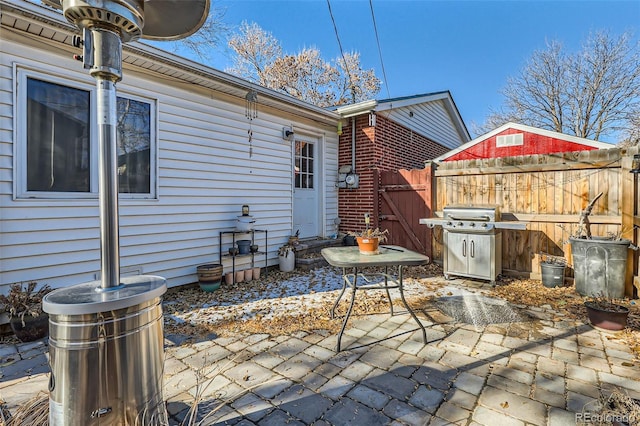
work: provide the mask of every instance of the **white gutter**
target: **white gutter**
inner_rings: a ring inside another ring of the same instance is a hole
[[[378,101],[374,100],[368,100],[360,103],[339,107],[335,109],[335,112],[339,114],[343,118],[347,118],[359,115],[365,113],[369,112],[375,109],[378,105]]]

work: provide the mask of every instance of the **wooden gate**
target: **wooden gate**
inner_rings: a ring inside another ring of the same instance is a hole
[[[432,257],[431,248],[431,229],[424,225],[419,225],[419,219],[431,217],[431,199],[432,187],[431,168],[416,170],[380,171],[374,169],[374,202],[377,209],[374,221],[380,228],[389,230],[389,237],[386,244],[399,245]]]

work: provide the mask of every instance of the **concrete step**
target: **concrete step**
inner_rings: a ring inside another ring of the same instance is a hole
[[[320,252],[322,248],[342,245],[342,239],[314,239],[312,240],[302,240],[295,246],[296,260],[296,268],[299,268],[303,270],[308,270],[329,265],[322,256]]]

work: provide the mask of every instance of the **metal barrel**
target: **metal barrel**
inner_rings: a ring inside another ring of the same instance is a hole
[[[570,238],[573,260],[575,289],[582,296],[603,296],[613,298],[623,298],[625,293],[625,285],[628,250],[632,241],[626,239],[614,240],[603,237],[594,237],[590,239]]]
[[[123,285],[117,290],[101,291],[100,280],[57,290],[47,295],[43,301],[43,308],[48,312],[50,329],[49,348],[51,373],[49,386],[50,394],[49,424],[69,426],[120,425],[167,425],[168,421],[162,390],[164,361],[163,338],[163,322],[161,296],[167,291],[164,278],[151,276],[136,276],[122,279]]]

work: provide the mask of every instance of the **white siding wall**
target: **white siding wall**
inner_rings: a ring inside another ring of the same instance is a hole
[[[388,112],[388,117],[392,120],[446,147],[453,149],[469,141],[463,138],[455,131],[455,126],[451,119],[443,100],[436,100],[430,102],[394,109]],[[409,116],[409,111],[413,112],[413,116]]]
[[[282,127],[291,125],[324,143],[324,191],[321,195],[325,208],[321,215],[327,236],[335,231],[333,220],[337,215],[337,137],[334,126],[325,126],[258,105],[258,118],[253,120],[253,155],[249,157],[248,122],[245,116],[244,99],[237,99],[200,87],[187,90],[188,85],[175,82],[166,77],[151,76],[125,69],[124,80],[118,84],[118,91],[158,100],[158,200],[142,200],[120,199],[121,268],[166,277],[170,286],[196,282],[196,265],[218,261],[218,231],[232,229],[243,204],[249,204],[258,229],[269,229],[269,264],[277,263],[276,249],[290,236],[292,228],[292,143],[281,138]],[[0,288],[14,282],[32,280],[61,287],[95,279],[100,267],[98,199],[83,200],[14,199],[14,130],[13,63],[26,64],[40,71],[53,71],[72,80],[94,82],[79,62],[70,59],[68,51],[58,56],[25,44],[25,39],[4,29],[0,47]]]

